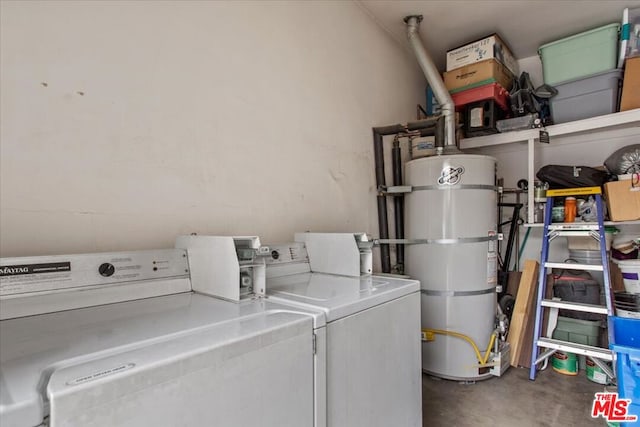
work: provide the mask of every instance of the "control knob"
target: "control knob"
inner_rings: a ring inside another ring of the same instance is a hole
[[[105,277],[109,277],[113,275],[115,271],[115,267],[110,263],[104,263],[99,266],[98,271],[101,276]]]

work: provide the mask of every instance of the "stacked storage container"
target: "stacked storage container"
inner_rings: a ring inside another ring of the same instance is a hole
[[[485,38],[460,47],[447,52],[447,70],[444,75],[444,83],[451,94],[458,113],[462,113],[465,131],[467,137],[497,133],[496,121],[506,117],[509,109],[508,100],[509,95],[508,91],[513,83],[514,75],[518,75],[518,65],[516,60],[508,47],[498,35],[494,34]]]
[[[625,318],[640,319],[640,259],[628,259],[624,260],[614,260],[618,266],[622,275],[625,291],[619,291],[614,293],[614,302],[616,315]]]
[[[558,89],[558,94],[550,100],[554,123],[563,123],[616,112],[618,108],[619,85],[622,78],[622,70],[617,69],[619,24],[613,23],[546,44],[539,48],[543,70],[544,82]]]

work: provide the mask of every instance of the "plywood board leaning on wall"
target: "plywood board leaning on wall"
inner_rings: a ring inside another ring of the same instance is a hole
[[[519,362],[524,349],[531,347],[531,343],[524,342],[532,335],[527,333],[527,329],[532,329],[535,320],[533,315],[534,301],[535,298],[539,265],[537,261],[533,260],[526,260],[524,266],[518,290],[512,315],[508,337],[508,341],[511,347],[511,365],[515,367],[519,366]]]

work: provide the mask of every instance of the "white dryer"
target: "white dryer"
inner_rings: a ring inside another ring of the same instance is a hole
[[[294,309],[258,297],[236,302],[225,301],[193,292],[186,250],[169,250],[42,257],[6,258],[0,260],[0,423],[3,427],[40,425],[61,426],[310,426],[314,424],[314,327],[323,322],[323,316],[310,310]]]
[[[302,233],[296,235],[296,243],[281,245],[268,245],[272,255],[266,259],[266,291],[268,300],[306,309],[318,309],[326,314],[326,327],[316,327],[326,330],[326,391],[327,425],[331,427],[422,426],[421,378],[420,284],[417,280],[371,276],[371,252],[361,234]],[[322,398],[322,392],[316,391],[316,398]]]

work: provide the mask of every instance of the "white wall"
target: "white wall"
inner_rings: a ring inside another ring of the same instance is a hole
[[[0,254],[11,256],[169,247],[180,233],[257,234],[264,242],[289,241],[295,231],[366,231],[377,236],[371,127],[414,119],[416,103],[423,101],[424,80],[411,54],[388,36],[353,2],[150,2],[46,1],[1,3]]]
[[[542,65],[540,57],[538,55],[524,58],[518,60],[519,69],[523,72],[527,72],[531,78],[532,84],[536,87],[540,86],[544,82],[543,75]]]

